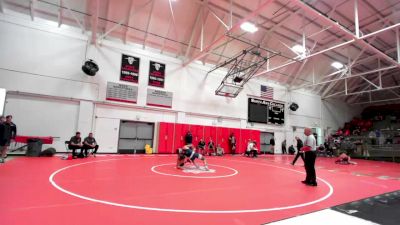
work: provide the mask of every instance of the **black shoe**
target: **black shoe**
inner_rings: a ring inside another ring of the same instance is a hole
[[[304,180],[305,181],[300,181],[304,184],[310,184],[308,182]]]
[[[318,186],[317,183],[308,183],[305,185],[310,186]]]

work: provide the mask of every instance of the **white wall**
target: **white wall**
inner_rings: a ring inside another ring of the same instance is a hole
[[[77,124],[79,112],[79,102],[75,101],[69,101],[46,98],[25,96],[11,94],[7,94],[5,113],[6,115],[10,114],[13,115],[13,119],[17,126],[17,131],[18,135],[29,136],[51,136],[56,137],[53,147],[60,151],[65,151],[64,142],[74,135],[77,129]]]
[[[66,27],[58,28],[56,24],[45,24],[39,18],[32,22],[29,17],[23,19],[10,15],[0,14],[0,87],[12,91],[14,95],[6,106],[7,113],[13,114],[16,122],[27,135],[47,135],[69,137],[78,129],[85,133],[93,130],[101,147],[98,152],[116,152],[120,120],[127,120],[151,122],[174,122],[258,129],[262,131],[275,132],[277,146],[286,139],[289,146],[293,141],[293,127],[309,127],[340,126],[356,112],[352,111],[345,104],[335,107],[336,103],[322,103],[320,96],[299,92],[287,93],[286,88],[272,83],[261,83],[274,87],[276,100],[284,102],[297,102],[301,108],[293,113],[286,109],[286,126],[277,126],[247,123],[247,96],[260,96],[260,80],[251,80],[237,98],[233,99],[217,96],[213,94],[224,76],[223,70],[207,75],[210,67],[197,64],[184,67],[179,59],[160,54],[152,49],[143,50],[141,45],[125,45],[116,40],[104,40],[98,47],[90,46],[86,52],[87,36],[83,35],[80,30]],[[107,82],[120,82],[119,77],[121,57],[122,53],[134,55],[141,58],[138,99],[135,105],[105,102],[106,88]],[[150,59],[166,63],[166,78],[164,90],[173,92],[173,106],[170,111],[146,106],[146,99],[149,63]],[[94,78],[84,75],[80,68],[85,58],[85,54],[99,64],[100,70]],[[33,99],[16,93],[25,93],[60,97],[66,100],[61,101],[48,98],[37,98],[32,102],[28,102]],[[50,121],[57,121],[58,117],[63,117],[62,123],[47,123],[47,118],[38,116],[43,109],[50,111],[55,114],[50,117]],[[34,121],[23,116],[29,113],[38,114]],[[25,109],[19,102],[27,103],[30,107]],[[63,150],[58,142],[59,150]],[[37,128],[37,122],[42,125]],[[278,147],[276,153],[281,152]]]

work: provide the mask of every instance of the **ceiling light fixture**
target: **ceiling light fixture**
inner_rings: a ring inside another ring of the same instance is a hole
[[[339,62],[334,62],[330,65],[333,67],[337,69],[341,69],[345,66],[341,63]]]
[[[295,44],[297,45],[295,45],[290,49],[297,54],[298,54],[300,55],[305,53],[306,49],[301,45]]]
[[[245,22],[241,24],[240,28],[245,31],[247,32],[254,33],[259,30],[258,29],[253,23],[247,22]]]

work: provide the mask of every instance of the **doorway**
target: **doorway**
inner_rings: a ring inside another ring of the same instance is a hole
[[[273,150],[271,149],[270,140],[274,137],[274,133],[268,132],[261,132],[260,137],[260,153],[263,154],[274,154]]]
[[[153,145],[154,123],[139,122],[133,121],[123,121],[123,119],[120,123],[120,129],[118,147],[118,153],[123,154],[145,154],[145,145],[148,144],[152,147]]]

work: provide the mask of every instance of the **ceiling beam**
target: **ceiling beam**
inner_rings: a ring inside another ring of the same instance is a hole
[[[35,11],[37,0],[30,0],[30,13],[31,19],[33,22],[35,15]]]
[[[274,1],[272,0],[267,0],[257,8],[254,10],[244,18],[230,28],[226,33],[231,33],[240,28],[240,26],[242,23],[247,21],[255,17],[267,6]],[[214,45],[215,46],[226,38],[226,37],[225,33],[219,37],[213,42],[209,45],[203,49],[203,51],[193,57],[185,62],[182,66],[186,66],[193,62],[193,61],[198,60],[205,56],[209,51],[213,50]]]
[[[87,32],[86,31],[85,27],[83,25],[74,12],[72,11],[70,6],[64,1],[64,3],[65,7],[69,10],[68,11],[71,15],[80,28],[81,28],[82,32],[83,33]]]
[[[93,45],[97,45],[97,40],[96,42],[97,37],[97,33],[99,12],[99,0],[91,0],[91,37],[91,42]]]
[[[218,27],[215,31],[213,35],[212,42],[214,42],[216,40],[217,36],[220,31],[220,30],[222,27],[223,26],[218,26]],[[208,58],[209,54],[205,56],[203,60],[203,64],[205,63],[207,58]],[[225,14],[222,18],[222,21],[225,17]]]
[[[0,13],[4,13],[4,0],[0,0]]]
[[[58,10],[58,27],[61,27],[62,23],[63,15],[63,0],[60,0],[59,3],[60,6]]]
[[[304,85],[290,89],[291,91],[294,90],[311,87],[323,84],[334,82],[340,80],[348,79],[357,77],[362,76],[369,74],[376,73],[382,71],[393,69],[397,68],[395,67],[397,66],[390,66],[386,67],[361,73],[339,78],[331,79],[333,80],[319,82],[317,83]]]
[[[131,26],[131,19],[136,13],[136,12],[141,10],[147,6],[147,5],[153,1],[154,0],[150,0],[141,5],[136,7],[134,3],[134,0],[131,0],[129,6],[129,10],[126,22],[126,27],[124,35],[124,39],[123,40],[125,44],[127,43]]]
[[[168,37],[172,26],[172,19],[170,19],[166,35],[166,37]],[[164,39],[160,53],[163,54],[167,39]]]
[[[150,26],[153,10],[154,10],[155,0],[153,0],[151,4],[151,9],[149,14],[147,23],[145,32],[145,36],[143,42],[143,49],[145,49],[147,39],[148,35],[148,31]]]
[[[310,15],[316,16],[320,20],[317,20],[328,25],[332,25],[332,27],[337,29],[344,33],[348,38],[355,39],[357,43],[361,45],[363,47],[365,46],[370,50],[376,53],[381,57],[400,68],[400,64],[397,62],[392,58],[374,47],[364,40],[365,39],[372,36],[390,29],[393,29],[400,25],[400,23],[388,27],[383,29],[379,30],[367,35],[363,35],[362,37],[358,37],[349,31],[337,22],[332,20],[329,18],[323,15],[307,4],[300,0],[297,0],[293,1],[295,4],[303,9]]]
[[[191,47],[192,47],[192,43],[194,38],[194,33],[195,35],[197,25],[201,17],[202,8],[205,6],[201,5],[198,10],[196,18],[194,24],[192,26],[192,31],[190,37],[189,43],[186,49],[186,53],[185,54],[184,59],[187,59],[189,55]]]
[[[135,9],[134,3],[133,1],[135,0],[131,0],[129,4],[129,9],[127,19],[127,25],[125,29],[123,42],[125,43],[123,44],[127,44],[127,42],[129,30],[131,17],[134,15]]]
[[[363,104],[367,104],[378,103],[390,101],[399,101],[400,99],[400,98],[393,98],[391,99],[377,100],[365,102],[363,102],[351,103],[356,105]]]

